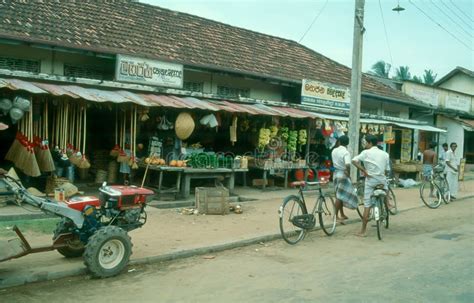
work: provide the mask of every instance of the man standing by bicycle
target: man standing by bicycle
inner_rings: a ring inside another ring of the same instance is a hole
[[[337,222],[344,225],[344,220],[349,218],[343,214],[343,205],[351,209],[355,209],[358,204],[358,198],[354,191],[350,177],[350,166],[351,160],[349,152],[346,147],[349,143],[349,138],[345,135],[338,138],[339,146],[332,151],[332,159],[335,170],[333,176],[336,199],[335,205]]]
[[[448,183],[450,194],[450,199],[455,200],[458,192],[458,171],[460,163],[460,159],[456,156],[455,151],[458,145],[453,141],[450,145],[450,150],[446,154],[446,159],[445,161],[446,165],[445,169],[446,175],[446,179]]]
[[[364,150],[357,156],[352,159],[352,164],[360,170],[366,178],[365,180],[364,195],[364,211],[361,231],[356,235],[364,237],[366,236],[366,230],[370,209],[372,206],[371,196],[374,190],[377,185],[383,184],[384,190],[388,191],[388,187],[386,175],[390,170],[389,155],[384,151],[378,148],[377,145],[378,141],[376,136],[368,135],[366,138],[367,143]],[[392,207],[386,199],[384,203],[387,203],[388,209]],[[360,165],[363,161],[364,166]]]

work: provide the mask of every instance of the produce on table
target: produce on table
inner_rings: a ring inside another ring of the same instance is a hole
[[[258,148],[262,150],[266,147],[265,146],[269,144],[270,142],[271,136],[270,138],[271,133],[270,129],[265,128],[261,128],[259,132],[258,144]]]

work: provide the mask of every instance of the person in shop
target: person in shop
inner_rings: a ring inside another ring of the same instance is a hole
[[[378,139],[372,135],[368,135],[366,138],[366,142],[365,149],[358,155],[352,159],[352,164],[360,170],[366,178],[365,180],[364,195],[364,211],[361,229],[357,236],[366,237],[366,230],[370,209],[373,206],[370,198],[376,186],[383,183],[385,191],[388,191],[388,186],[386,174],[390,172],[390,163],[389,154],[377,147]],[[385,203],[389,209],[393,208],[386,197]],[[363,167],[361,163],[365,164]]]
[[[437,155],[434,149],[437,145],[437,143],[432,141],[429,145],[429,149],[425,150],[423,153],[423,176],[426,178],[432,175],[433,169],[434,167],[437,163]]]
[[[336,145],[332,152],[332,161],[335,169],[333,177],[336,199],[335,208],[336,206],[336,214],[337,222],[344,224],[344,220],[348,219],[343,210],[343,206],[353,209],[357,208],[358,202],[358,198],[354,190],[350,177],[350,169],[351,159],[350,154],[347,148],[349,141],[348,136],[344,135],[338,138]]]
[[[455,152],[457,148],[457,144],[453,141],[450,145],[450,149],[446,153],[446,168],[445,166],[446,179],[448,183],[452,201],[453,200],[456,199],[458,192],[458,173],[459,169],[460,161],[459,157],[457,156]]]

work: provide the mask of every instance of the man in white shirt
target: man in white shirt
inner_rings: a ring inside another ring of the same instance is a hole
[[[370,135],[366,137],[367,143],[364,150],[357,156],[352,159],[352,164],[362,171],[363,175],[366,177],[364,191],[364,211],[361,230],[358,236],[366,237],[366,229],[370,208],[373,207],[372,202],[370,198],[376,186],[380,184],[384,184],[384,189],[388,190],[386,174],[390,169],[389,154],[377,147],[378,140],[375,136]],[[391,208],[386,198],[387,207]],[[360,165],[363,161],[364,166]]]
[[[350,166],[351,160],[349,152],[346,147],[349,143],[349,138],[345,135],[338,138],[338,147],[333,149],[332,154],[332,160],[335,170],[333,174],[333,179],[335,191],[336,199],[335,203],[337,220],[340,224],[344,224],[344,220],[349,218],[343,213],[343,206],[354,209],[358,206],[358,199],[351,182],[350,175]]]
[[[455,151],[458,145],[453,141],[450,145],[450,150],[446,152],[446,157],[445,161],[446,165],[445,169],[447,182],[448,182],[451,199],[456,199],[458,192],[458,172],[460,163],[460,159],[456,156]]]

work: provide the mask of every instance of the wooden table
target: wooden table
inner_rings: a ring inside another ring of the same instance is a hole
[[[303,167],[297,167],[277,168],[269,168],[255,167],[251,167],[251,169],[263,170],[263,180],[262,189],[265,189],[269,172],[273,170],[276,171],[283,171],[284,175],[284,187],[288,189],[288,175],[289,171],[293,170],[302,169],[305,171],[305,176],[306,174],[306,170],[310,167],[305,166]]]
[[[158,199],[161,195],[162,194],[166,194],[170,193],[175,195],[175,200],[180,192],[181,186],[181,175],[183,171],[186,168],[180,167],[163,166],[149,165],[149,170],[159,171],[158,188],[157,193]],[[164,173],[168,173],[169,172],[176,172],[177,174],[176,183],[176,187],[171,189],[163,190],[162,189],[162,185],[163,177]],[[145,169],[146,165],[141,164],[143,165],[139,165],[140,167],[144,167]]]
[[[190,194],[190,184],[192,179],[214,179],[222,177],[226,180],[226,186],[229,190],[230,193],[232,193],[234,189],[235,181],[235,173],[238,172],[246,173],[249,170],[247,169],[210,168],[209,169],[203,168],[204,169],[196,168],[184,168],[182,172],[183,176],[182,180],[181,193],[182,198],[187,199]]]

